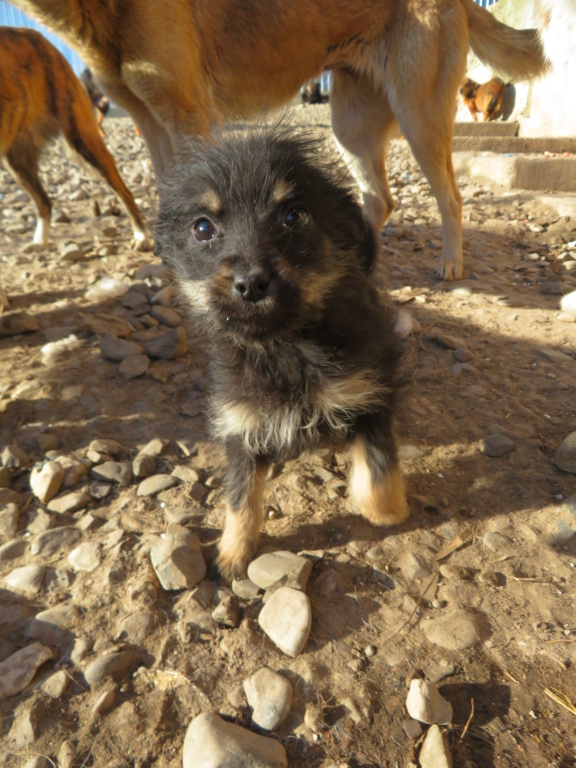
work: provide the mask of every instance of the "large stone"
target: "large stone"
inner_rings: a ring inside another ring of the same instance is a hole
[[[30,486],[33,493],[41,502],[49,502],[58,492],[64,479],[65,473],[64,469],[59,462],[53,461],[48,461],[41,468],[33,467],[30,477]]]
[[[312,568],[312,561],[288,551],[278,551],[271,553],[264,554],[252,561],[248,567],[248,578],[255,584],[263,589],[267,589],[274,585],[279,583],[296,589],[305,590]]]
[[[70,526],[63,526],[47,530],[35,538],[30,547],[30,555],[41,555],[47,557],[53,555],[61,549],[70,546],[78,540],[82,535],[81,531],[74,527]]]
[[[434,724],[428,729],[419,756],[419,761],[421,768],[452,768],[452,761],[448,745],[438,725]]]
[[[168,332],[149,342],[145,346],[145,350],[149,357],[166,360],[172,360],[185,354],[187,350],[187,338],[184,329],[180,326]]]
[[[421,630],[429,641],[447,650],[464,650],[473,646],[480,640],[480,633],[475,620],[469,613],[461,609],[455,609],[443,615],[426,620],[421,623]]]
[[[89,685],[92,686],[100,682],[110,676],[115,677],[121,674],[124,675],[127,669],[134,665],[139,659],[139,654],[135,651],[130,649],[113,653],[99,658],[92,662],[85,671],[84,676]]]
[[[7,587],[15,592],[30,595],[38,594],[42,588],[45,572],[45,568],[38,565],[21,566],[15,569],[8,574],[5,579],[5,583]]]
[[[36,642],[16,652],[0,663],[0,700],[19,693],[27,687],[34,677],[38,668],[47,661],[53,658],[53,653],[51,649]]]
[[[120,485],[129,485],[132,480],[132,468],[131,463],[118,461],[107,461],[92,468],[91,472],[96,479],[109,482],[114,482]]]
[[[558,449],[554,458],[555,465],[560,469],[565,472],[576,474],[576,431],[568,435],[562,442]]]
[[[413,679],[410,684],[409,691],[407,696],[406,707],[409,714],[414,720],[428,724],[436,723],[443,724],[448,724],[452,722],[452,718],[453,712],[451,704],[442,697],[434,684],[420,679]]]
[[[293,694],[292,687],[288,679],[282,675],[267,668],[262,668],[249,678],[245,680],[243,684],[249,706],[252,707],[252,721],[258,726],[267,730],[274,730],[284,721],[289,712]]]
[[[100,345],[100,351],[103,357],[114,362],[121,362],[125,359],[131,356],[140,355],[143,353],[143,347],[139,344],[109,335],[107,335],[102,338]]]
[[[289,656],[294,657],[301,653],[307,641],[311,628],[312,616],[310,602],[308,596],[301,591],[286,587],[281,587],[271,595],[260,613],[258,621],[262,629],[278,648]]]
[[[198,715],[190,724],[185,735],[183,751],[183,768],[287,768],[287,756],[281,743],[271,738],[258,735],[235,724],[224,721],[215,712]]]
[[[153,567],[163,588],[167,590],[178,590],[192,587],[204,578],[206,571],[206,565],[202,555],[199,539],[185,528],[176,524],[170,524],[164,538],[160,543],[153,547],[150,554]]]
[[[73,636],[73,631],[80,617],[80,611],[75,605],[69,604],[61,604],[40,612],[31,620],[26,629],[26,636],[52,646],[57,646],[69,641]]]

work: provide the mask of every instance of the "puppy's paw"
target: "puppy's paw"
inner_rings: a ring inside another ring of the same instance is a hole
[[[409,515],[409,507],[406,496],[404,479],[400,471],[397,467],[381,479],[380,483],[365,482],[357,475],[351,487],[351,494],[362,515],[375,525],[394,525],[402,523]]]
[[[216,564],[221,575],[228,581],[239,580],[245,578],[248,566],[252,559],[253,554],[252,549],[245,546],[235,550],[227,549],[224,551],[220,545],[220,553],[216,561]]]
[[[452,261],[441,259],[438,263],[435,272],[435,276],[441,279],[449,281],[459,280],[462,279],[463,273],[462,263],[457,264]]]

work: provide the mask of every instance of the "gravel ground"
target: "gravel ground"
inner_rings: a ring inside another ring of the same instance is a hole
[[[348,462],[345,454],[308,456],[287,465],[269,481],[262,553],[280,551],[297,571],[278,582],[276,559],[262,583],[225,584],[211,568],[223,515],[225,459],[206,431],[203,334],[189,326],[166,269],[151,255],[131,252],[128,218],[101,182],[90,178],[56,146],[43,165],[47,189],[56,204],[50,249],[41,253],[29,250],[35,224],[33,206],[7,173],[0,171],[0,266],[10,303],[0,320],[0,764],[13,768],[24,766],[167,767],[223,764],[218,740],[242,738],[253,765],[304,768],[366,768],[449,765],[433,749],[451,753],[454,766],[567,768],[576,764],[576,624],[574,613],[576,550],[576,313],[561,308],[561,300],[576,289],[576,223],[523,191],[508,193],[461,178],[464,212],[465,279],[453,285],[432,278],[442,239],[436,202],[403,140],[391,145],[387,170],[398,207],[383,233],[375,280],[405,312],[408,381],[400,407],[399,432],[412,516],[400,527],[381,531],[353,514],[347,499]],[[147,218],[152,222],[157,199],[146,151],[126,118],[105,121],[108,144]],[[285,653],[285,589],[312,618],[303,649]],[[428,717],[406,707],[417,678],[426,681],[452,708]],[[297,108],[294,122],[329,130],[327,107]],[[250,732],[275,741],[265,756],[256,758]],[[277,687],[281,720],[261,720]],[[277,674],[258,687],[253,676],[264,668]]]

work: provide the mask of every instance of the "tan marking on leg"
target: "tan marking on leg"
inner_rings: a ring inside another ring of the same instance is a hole
[[[257,547],[260,532],[264,516],[263,499],[266,475],[268,470],[268,466],[257,468],[254,474],[251,491],[239,509],[235,510],[228,504],[223,532],[219,545],[218,568],[224,577],[230,579],[243,577]]]
[[[390,525],[402,523],[409,516],[409,508],[406,497],[404,479],[398,467],[394,467],[377,483],[373,483],[370,470],[367,462],[365,441],[361,438],[357,438],[352,447],[352,468],[350,482],[350,494],[353,501],[363,516],[376,525]]]

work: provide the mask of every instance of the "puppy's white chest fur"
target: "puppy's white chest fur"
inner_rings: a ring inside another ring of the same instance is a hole
[[[278,399],[264,397],[259,401],[255,395],[245,399],[216,402],[213,423],[216,435],[219,439],[240,438],[248,450],[263,456],[300,445],[304,442],[316,442],[321,435],[344,436],[357,416],[372,409],[382,401],[387,389],[376,380],[371,370],[359,370],[340,376],[326,376],[313,391],[301,393],[290,402],[282,402]]]

